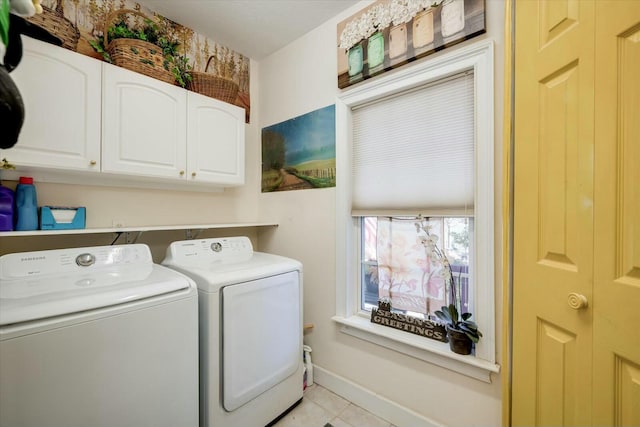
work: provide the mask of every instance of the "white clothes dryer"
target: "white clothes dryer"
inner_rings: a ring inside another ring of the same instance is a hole
[[[280,256],[253,251],[252,243],[246,236],[174,242],[168,247],[166,257],[162,263],[191,277],[198,285],[200,340],[200,425],[204,427],[257,427],[267,425],[301,400],[303,391],[302,336],[303,328],[302,305],[302,265],[298,261]]]
[[[198,367],[197,290],[193,281],[180,273],[153,263],[149,248],[142,244],[64,249],[10,254],[0,257],[0,427],[83,427],[198,426]]]

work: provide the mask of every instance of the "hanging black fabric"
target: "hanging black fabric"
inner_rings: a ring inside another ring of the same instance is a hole
[[[22,58],[22,47],[21,34],[25,34],[43,41],[60,46],[62,42],[45,30],[31,24],[14,14],[10,14],[9,29],[9,39],[6,52],[3,61],[4,65],[0,64],[0,149],[7,149],[13,147],[17,142],[24,120],[25,111],[23,101],[19,91],[9,74],[13,70],[17,67]]]

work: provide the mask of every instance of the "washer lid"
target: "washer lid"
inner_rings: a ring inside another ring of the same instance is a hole
[[[185,277],[161,266],[153,264],[148,247],[144,245],[127,245],[121,246],[69,249],[12,254],[0,257],[0,326],[15,323],[47,318],[131,302],[188,288],[191,282]]]

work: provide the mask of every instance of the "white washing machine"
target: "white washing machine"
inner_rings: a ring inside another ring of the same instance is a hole
[[[149,248],[143,244],[65,249],[10,254],[0,257],[0,427],[155,427],[198,426],[198,369],[197,290],[193,281],[178,272],[153,264]]]
[[[167,250],[166,259],[161,263],[189,275],[198,285],[200,329],[200,425],[204,427],[256,427],[265,426],[302,399],[303,387],[302,340],[303,325],[302,310],[302,265],[297,261],[280,256],[253,251],[252,244],[247,237],[226,238],[182,241],[172,243]]]

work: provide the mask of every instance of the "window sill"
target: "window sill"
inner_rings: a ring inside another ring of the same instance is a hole
[[[342,332],[416,358],[473,378],[491,384],[491,373],[498,373],[501,367],[494,363],[471,356],[458,355],[449,349],[449,344],[421,337],[391,328],[374,324],[364,317],[355,315],[347,318],[339,316],[335,316],[331,319],[340,324]]]

